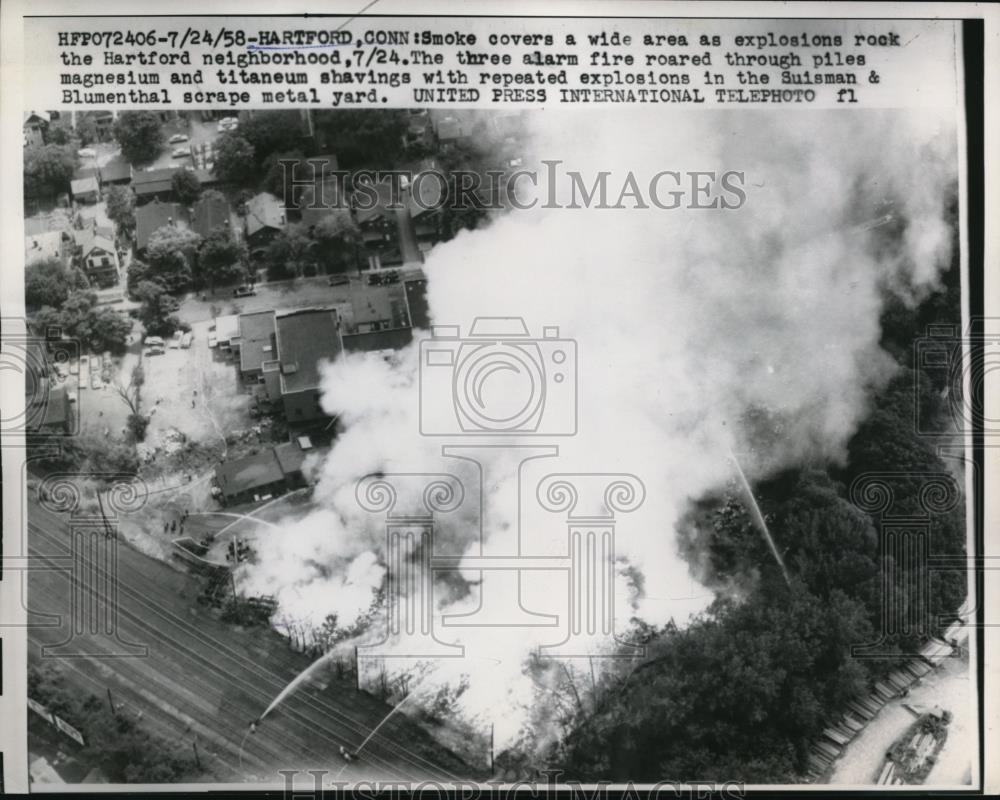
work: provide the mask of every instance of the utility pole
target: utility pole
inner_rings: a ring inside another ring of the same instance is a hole
[[[100,512],[104,525],[106,538],[110,539],[114,537],[114,533],[111,528],[104,510],[101,492],[98,488],[96,494]]]
[[[494,723],[491,723],[490,740],[490,768],[491,778],[495,776],[494,744]]]
[[[354,646],[355,664],[356,686],[356,691],[360,691],[360,669],[358,651],[358,646]]]
[[[197,768],[201,771],[202,767],[199,756],[197,745],[196,739],[193,743],[193,750]]]
[[[116,708],[113,700],[112,693],[110,687],[106,687],[107,695],[109,703],[110,708],[113,715],[117,716]]]

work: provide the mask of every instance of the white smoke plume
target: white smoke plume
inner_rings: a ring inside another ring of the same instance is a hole
[[[531,462],[526,482],[551,472],[631,473],[642,478],[647,500],[617,525],[617,627],[623,632],[633,614],[653,624],[684,620],[711,601],[676,551],[674,526],[688,503],[731,479],[730,448],[752,480],[802,462],[836,460],[864,415],[873,390],[890,378],[893,361],[879,348],[879,314],[887,291],[915,301],[936,285],[951,245],[945,205],[956,171],[956,127],[944,114],[891,112],[690,112],[616,111],[533,114],[529,160],[554,159],[588,179],[608,170],[611,204],[630,171],[643,189],[658,171],[743,171],[747,201],[739,210],[534,209],[501,214],[485,227],[435,247],[425,266],[432,317],[436,324],[460,324],[464,335],[475,316],[520,316],[535,336],[548,324],[578,343],[579,435],[559,442],[560,456]],[[416,344],[388,363],[374,357],[342,357],[325,372],[323,408],[339,416],[343,431],[321,469],[313,513],[257,541],[259,559],[246,576],[248,590],[275,595],[284,615],[318,627],[331,612],[346,626],[365,610],[386,573],[383,522],[358,508],[355,483],[372,472],[471,473],[466,464],[441,456],[441,442],[419,435]],[[439,639],[466,644],[466,658],[438,663],[425,690],[467,677],[459,706],[485,723],[495,722],[498,747],[517,738],[538,692],[524,666],[533,649],[561,638],[552,628],[438,628]],[[564,575],[529,575],[521,588],[524,607],[564,618],[567,590]],[[462,572],[463,579],[438,575],[436,618],[477,608],[480,573]],[[510,485],[486,486],[485,553],[518,523],[509,509]],[[565,526],[557,516],[529,513],[524,520],[535,553],[555,553],[565,546]],[[477,521],[461,516],[440,529],[441,552],[479,552]],[[863,223],[890,213],[892,223],[866,231]],[[622,575],[626,569],[642,575],[642,592]]]

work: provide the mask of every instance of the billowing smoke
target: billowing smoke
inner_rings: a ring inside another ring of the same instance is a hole
[[[616,535],[616,630],[625,632],[633,615],[656,625],[673,618],[679,625],[711,600],[677,554],[674,526],[688,503],[732,479],[731,451],[753,481],[781,467],[840,458],[874,391],[891,377],[893,361],[879,348],[879,314],[888,291],[914,302],[935,286],[951,247],[945,205],[957,172],[954,123],[945,114],[890,112],[713,112],[684,114],[617,110],[613,113],[536,113],[525,162],[556,159],[591,183],[599,171],[608,171],[609,203],[614,204],[630,172],[644,193],[652,176],[663,171],[742,171],[747,199],[740,209],[535,209],[500,214],[487,225],[435,248],[425,266],[434,323],[461,325],[463,336],[476,316],[523,317],[534,336],[553,324],[578,346],[579,434],[559,441],[559,456],[531,461],[524,472],[523,500],[534,501],[533,483],[548,473],[628,473],[640,477],[647,495],[640,509],[619,519]],[[419,435],[418,351],[415,344],[388,362],[376,357],[345,356],[326,370],[324,408],[339,417],[344,430],[319,472],[314,512],[257,541],[259,559],[246,575],[247,589],[275,595],[285,616],[318,627],[331,612],[345,626],[366,610],[386,575],[384,521],[359,509],[355,483],[368,473],[452,473],[475,485],[469,463],[441,456],[442,442]],[[437,662],[426,686],[464,682],[459,707],[497,726],[498,745],[516,738],[537,692],[524,664],[536,647],[560,641],[559,629],[529,626],[444,628],[437,626],[440,640],[466,644],[466,658]],[[510,451],[499,448],[484,457],[488,474],[504,476],[484,486],[482,543],[478,521],[463,512],[440,527],[435,552],[508,554],[517,520]],[[483,597],[480,572],[438,573],[435,617],[475,611]],[[531,573],[520,585],[522,607],[565,620],[567,585],[564,574]],[[519,522],[534,554],[566,550],[565,522],[557,516],[528,509]],[[568,183],[564,177],[554,191],[565,200]]]

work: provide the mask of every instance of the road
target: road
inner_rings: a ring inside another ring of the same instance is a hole
[[[463,763],[402,714],[393,715],[366,747],[360,760],[347,766],[338,753],[340,744],[354,750],[392,708],[364,693],[356,691],[351,681],[332,679],[328,686],[304,687],[270,715],[254,735],[247,735],[249,723],[259,716],[281,689],[310,662],[292,651],[276,632],[263,629],[242,630],[222,622],[196,601],[202,581],[145,556],[123,543],[118,544],[119,635],[123,641],[148,645],[148,657],[105,657],[116,648],[111,637],[87,631],[73,642],[86,656],[53,661],[73,687],[104,699],[108,687],[127,712],[142,712],[142,724],[152,733],[170,741],[197,742],[203,766],[217,781],[282,783],[278,770],[328,769],[332,778],[343,769],[342,780],[449,780],[469,776]],[[54,513],[31,500],[28,513],[29,546],[34,565],[69,553],[69,529],[67,515]],[[69,578],[63,571],[30,571],[28,604],[32,612],[68,615]],[[67,639],[68,626],[29,628],[29,663],[39,663],[42,644],[55,645]],[[83,563],[93,566],[96,554],[90,549]]]

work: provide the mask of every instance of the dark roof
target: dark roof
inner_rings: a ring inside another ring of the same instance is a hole
[[[240,354],[240,370],[244,371],[260,369],[264,361],[278,358],[275,345],[275,311],[263,311],[239,315]],[[269,352],[263,351],[265,346],[269,346],[273,349]]]
[[[96,167],[92,166],[81,166],[74,171],[73,178],[75,180],[80,180],[85,178],[96,177],[98,176],[98,171]]]
[[[394,327],[408,327],[405,303],[403,299],[404,294],[400,285],[380,286],[369,286],[352,283],[350,287],[350,298],[352,313],[351,325],[388,321]]]
[[[176,167],[170,167],[154,170],[135,172],[132,177],[132,186],[137,195],[144,195],[172,191],[172,177],[182,168]]]
[[[136,208],[134,213],[136,224],[136,240],[138,249],[142,250],[146,247],[152,234],[157,230],[173,221],[175,223],[182,219],[183,209],[179,204],[155,201]]]
[[[313,226],[329,215],[348,208],[349,204],[342,202],[340,196],[342,182],[332,178],[321,182],[317,185],[311,185],[304,187],[297,201],[303,223],[309,226]],[[310,208],[314,205],[321,206],[316,208]]]
[[[208,236],[212,231],[219,227],[230,227],[230,205],[223,197],[202,197],[193,206],[192,213],[191,228],[204,238]]]
[[[296,442],[288,442],[277,445],[273,449],[281,469],[285,476],[290,475],[300,471],[307,455]]]
[[[343,334],[343,347],[346,352],[366,352],[401,349],[409,345],[412,340],[412,328],[404,327],[363,333]]]
[[[283,394],[318,388],[320,383],[320,373],[319,364],[321,360],[334,360],[342,349],[335,310],[328,309],[304,309],[276,316],[276,340],[281,363],[281,385]]]
[[[132,174],[132,169],[130,164],[121,156],[117,156],[99,168],[101,179],[105,182],[119,182],[131,180]]]
[[[281,467],[272,447],[257,453],[237,459],[220,463],[215,469],[216,481],[225,496],[233,496],[282,481],[284,477]]]
[[[426,295],[427,283],[426,279],[406,280],[405,286],[407,305],[411,325],[416,328],[430,330],[431,322],[429,308]]]
[[[96,193],[100,190],[96,176],[92,175],[91,176],[78,179],[71,180],[71,192],[74,197],[85,194]]]

